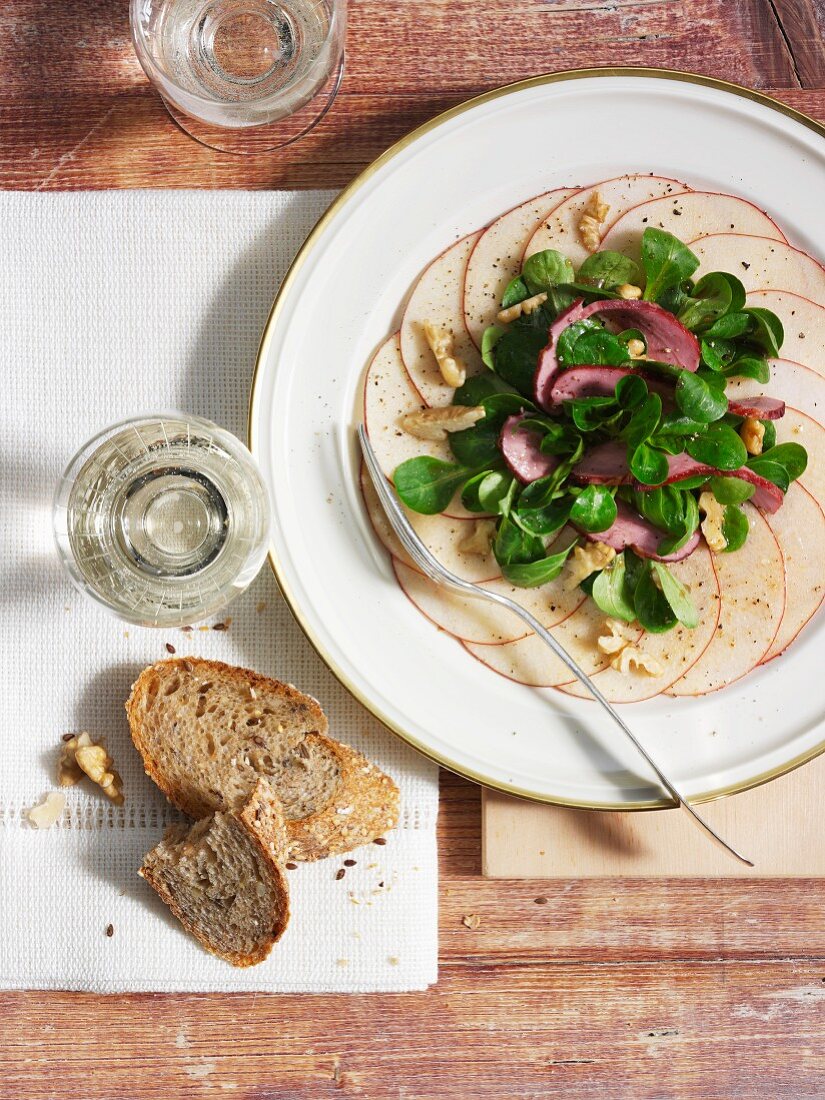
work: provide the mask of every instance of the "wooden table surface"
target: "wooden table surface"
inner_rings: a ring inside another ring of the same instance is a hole
[[[0,1098],[72,1100],[231,1096],[241,1100],[309,1100],[332,1096],[420,1098],[543,1097],[656,1098],[825,1097],[825,884],[813,881],[766,882],[656,881],[485,882],[480,878],[478,790],[446,773],[442,778],[441,857],[441,978],[436,988],[421,994],[342,996],[99,996],[43,992],[0,994]],[[3,0],[0,11],[0,187],[43,190],[136,187],[306,187],[343,185],[390,142],[440,110],[489,87],[544,71],[591,65],[636,64],[690,69],[762,89],[825,121],[824,0],[351,0],[348,71],[337,103],[314,133],[290,150],[251,160],[211,153],[177,131],[143,76],[129,45],[125,0]],[[476,930],[461,923],[467,913],[482,918]]]

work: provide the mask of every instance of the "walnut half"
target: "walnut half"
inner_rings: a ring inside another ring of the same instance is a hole
[[[547,292],[540,292],[505,309],[500,310],[497,316],[497,321],[501,324],[506,324],[511,322],[523,315],[528,315],[532,313],[547,301],[548,296]]]
[[[748,453],[753,456],[760,455],[763,449],[763,444],[765,433],[765,425],[759,420],[752,417],[747,417],[742,424],[740,428],[739,433]]]
[[[601,225],[605,220],[610,209],[609,205],[603,202],[600,194],[597,190],[590,193],[578,225],[579,235],[586,249],[591,253],[598,250],[601,240]]]
[[[444,382],[449,386],[456,388],[462,386],[466,378],[466,368],[463,362],[455,356],[453,348],[453,337],[447,329],[437,326],[427,320],[422,326],[427,343],[437,363]]]
[[[608,632],[598,638],[597,644],[600,651],[608,655],[614,655],[619,653],[634,640],[635,635],[625,621],[609,618],[605,621],[604,629]]]
[[[624,675],[635,668],[652,676],[661,675],[664,669],[658,660],[635,645],[626,645],[610,662],[611,667]]]
[[[712,492],[706,490],[699,495],[698,506],[705,516],[701,523],[701,530],[710,549],[717,553],[725,550],[728,544],[723,531],[724,509]]]
[[[76,752],[79,747],[91,746],[92,742],[90,736],[87,732],[83,732],[78,735],[73,736],[64,742],[58,766],[58,782],[61,787],[72,786],[81,780],[84,773],[77,762],[76,757]]]
[[[615,549],[601,542],[592,542],[582,546],[576,546],[566,564],[563,586],[566,591],[571,591],[577,587],[579,583],[595,571],[605,568],[616,556]]]
[[[400,426],[408,433],[420,439],[429,440],[444,440],[450,432],[462,431],[473,426],[486,415],[482,406],[459,406],[449,405],[422,409],[403,415],[399,420]]]
[[[112,760],[103,746],[93,741],[86,731],[66,741],[61,754],[58,771],[58,779],[61,786],[74,785],[84,774],[99,786],[110,800],[119,805],[124,802],[122,779],[112,767]]]

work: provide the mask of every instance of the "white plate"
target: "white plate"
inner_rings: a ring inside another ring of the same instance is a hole
[[[825,129],[762,96],[703,78],[646,70],[590,70],[539,78],[487,94],[441,116],[388,151],[347,189],[313,232],[281,289],[262,342],[250,409],[251,446],[272,492],[275,518],[271,560],[285,595],[312,643],[337,676],[369,709],[406,740],[447,767],[498,789],[541,800],[599,808],[642,809],[664,804],[657,783],[595,704],[513,684],[479,665],[451,638],[437,631],[407,600],[369,526],[359,493],[354,435],[361,374],[374,348],[398,326],[402,304],[418,273],[444,246],[534,194],[562,185],[582,184],[630,171],[648,171],[750,198],[774,215],[794,245],[824,256]],[[747,788],[783,772],[824,749],[821,659],[825,616],[818,617],[784,656],[718,693],[696,700],[657,699],[623,708],[635,729],[689,796],[705,799]]]

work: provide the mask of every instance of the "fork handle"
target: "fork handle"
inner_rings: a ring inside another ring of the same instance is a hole
[[[661,784],[677,805],[684,809],[698,826],[713,840],[741,863],[753,867],[753,863],[722,838],[679,791],[662,770],[655,760],[588,675],[580,667],[548,630],[525,609],[508,597],[485,590],[484,594],[491,597],[498,603],[506,607],[524,621],[559,658],[586,688],[616,723],[657,776]],[[468,584],[468,590],[474,587]]]

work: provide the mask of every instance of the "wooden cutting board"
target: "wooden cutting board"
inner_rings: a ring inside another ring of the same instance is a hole
[[[756,864],[752,870],[732,859],[703,835],[683,810],[627,813],[583,811],[532,803],[484,789],[482,804],[482,874],[492,878],[705,877],[825,877],[825,754],[785,776],[747,792],[700,806],[712,826]]]

